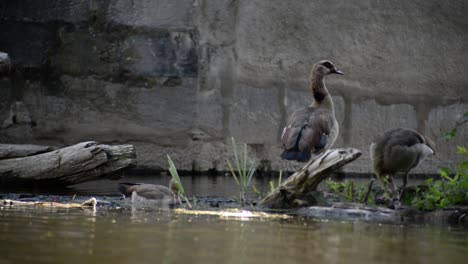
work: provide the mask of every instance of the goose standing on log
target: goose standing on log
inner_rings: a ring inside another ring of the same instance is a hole
[[[435,149],[433,141],[429,138],[411,129],[401,128],[397,128],[385,132],[377,137],[370,145],[370,155],[375,173],[377,177],[382,183],[388,193],[387,182],[391,184],[392,189],[391,194],[395,206],[399,207],[402,195],[407,183],[408,173],[417,166],[427,157],[435,154]],[[392,178],[399,172],[404,173],[403,185],[399,194],[398,189]],[[372,179],[369,186],[368,194],[371,189],[373,180]],[[366,198],[369,197],[367,193]]]
[[[131,196],[133,203],[141,201],[152,203],[156,203],[158,205],[162,207],[167,207],[181,204],[181,199],[180,201],[178,186],[175,180],[171,180],[169,184],[169,188],[159,185],[139,183],[119,183],[118,188],[119,192],[126,196]]]
[[[330,148],[334,143],[338,135],[339,131],[338,123],[335,117],[334,105],[331,97],[325,85],[324,77],[330,74],[336,74],[343,75],[343,73],[335,67],[331,61],[327,60],[323,60],[313,65],[310,76],[312,93],[315,100],[310,106],[296,110],[289,118],[285,127],[282,133],[282,143],[284,150],[281,155],[282,159],[291,160],[295,160],[301,162],[306,162],[311,159],[312,154],[318,154]]]

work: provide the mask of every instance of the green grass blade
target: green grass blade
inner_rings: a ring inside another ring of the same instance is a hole
[[[237,167],[237,169],[240,175],[238,176],[242,176],[241,173],[241,168],[239,159],[237,149],[237,147],[234,137],[231,137],[232,141],[234,156]]]
[[[254,165],[251,166],[249,170],[247,170],[247,159],[248,161],[247,152],[247,146],[248,145],[244,144],[243,153],[239,153],[237,147],[236,141],[235,141],[234,137],[231,137],[232,144],[232,148],[234,160],[232,164],[228,159],[227,161],[231,174],[239,187],[241,204],[244,205],[245,193],[248,187],[250,186],[255,169]],[[233,164],[236,165],[236,168],[233,167]]]
[[[183,197],[190,209],[191,207],[192,209],[192,206],[188,199],[185,195],[181,196]]]
[[[247,185],[249,185],[253,177],[255,171],[255,167],[253,163],[249,169],[247,177],[246,176],[246,181]]]
[[[169,171],[171,176],[177,183],[179,188],[179,192],[184,195],[185,195],[185,191],[181,183],[181,181],[174,163],[170,157],[171,156],[167,155],[169,166]]]
[[[228,165],[230,169],[231,174],[235,180],[238,186],[240,186],[240,183],[237,177],[236,178],[236,173],[233,168],[231,163],[228,161],[227,160],[228,164]]]
[[[245,177],[247,172],[247,146],[245,143],[244,145],[243,162],[242,166],[243,165],[242,169],[243,177]]]
[[[279,174],[278,185],[277,184],[278,188],[281,184],[282,182],[282,170],[280,170]]]
[[[175,180],[179,191],[179,193],[184,199],[189,207],[190,208],[192,208],[192,206],[185,194],[185,191],[182,185],[181,181],[174,163],[170,157],[171,156],[167,155],[169,166],[169,172],[172,178],[173,179]]]
[[[270,188],[270,192],[273,192],[274,188],[275,190],[274,182],[272,181],[269,182]]]

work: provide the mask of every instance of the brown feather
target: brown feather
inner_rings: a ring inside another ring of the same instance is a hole
[[[387,131],[376,138],[373,143],[375,147],[371,147],[371,156],[374,162],[374,168],[377,174],[382,176],[386,174],[392,175],[399,172],[407,172],[419,164],[420,154],[412,148],[418,144],[423,144],[427,145],[433,149],[432,147],[427,144],[424,136],[413,130],[401,128],[398,128]]]
[[[316,152],[320,146],[322,135],[329,136],[333,122],[332,116],[328,110],[324,109],[319,109],[311,107],[307,107],[294,112],[288,120],[282,140],[285,149],[290,150],[296,147],[302,152],[309,151]]]
[[[174,195],[169,188],[160,185],[148,184],[143,184],[123,183],[119,183],[119,189],[124,195],[129,196],[134,192],[139,196],[148,199],[152,199],[156,200],[161,199],[171,199]]]

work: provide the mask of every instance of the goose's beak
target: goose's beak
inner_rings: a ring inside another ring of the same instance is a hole
[[[332,73],[340,75],[344,75],[345,74],[341,71],[335,68],[336,69],[334,69],[329,73]]]

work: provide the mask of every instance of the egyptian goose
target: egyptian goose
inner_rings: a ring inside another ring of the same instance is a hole
[[[412,129],[400,128],[396,128],[385,132],[377,136],[370,146],[370,155],[375,173],[377,177],[382,183],[388,193],[387,181],[392,183],[392,189],[391,194],[394,202],[400,203],[403,192],[406,186],[409,172],[423,161],[427,157],[435,154],[435,149],[433,141],[429,138]],[[399,172],[405,173],[403,180],[403,185],[399,194],[397,187],[392,178]],[[372,185],[372,179],[369,188],[369,192]],[[388,179],[386,180],[387,175]]]
[[[135,202],[137,198],[143,198],[149,201],[156,201],[161,202],[168,205],[177,205],[181,203],[178,190],[177,183],[172,179],[169,184],[169,188],[164,186],[151,184],[137,183],[119,183],[118,189],[123,195],[132,197],[132,202]]]
[[[331,97],[324,83],[324,76],[331,74],[336,74],[343,75],[343,73],[335,67],[331,61],[323,60],[313,65],[310,77],[311,87],[314,99],[315,99],[311,105],[297,110],[290,116],[282,132],[282,143],[284,150],[281,155],[282,159],[304,162],[308,161],[311,157],[312,153],[318,154],[329,148],[334,144],[339,132],[339,127],[335,115],[334,105]]]

